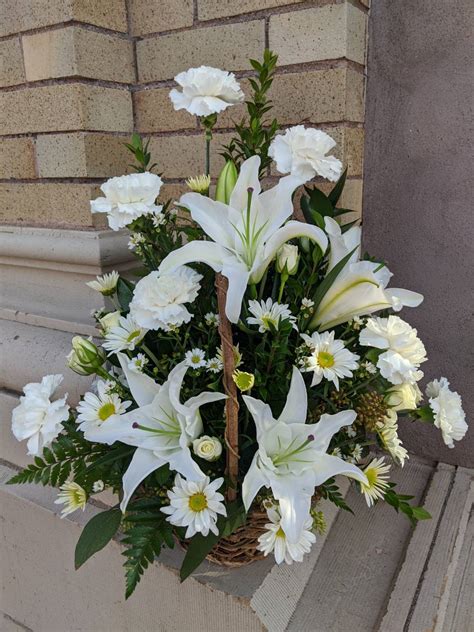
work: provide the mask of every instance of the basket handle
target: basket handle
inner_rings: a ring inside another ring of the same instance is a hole
[[[226,315],[225,310],[228,287],[228,282],[227,278],[218,273],[215,280],[217,295],[219,318],[219,332],[221,341],[223,362],[223,381],[225,393],[229,396],[225,404],[225,415],[226,419],[225,440],[227,448],[227,475],[231,483],[228,488],[226,494],[229,501],[235,500],[237,496],[238,464],[239,457],[238,450],[238,417],[239,405],[237,395],[237,389],[232,376],[235,368],[232,331],[231,324]]]

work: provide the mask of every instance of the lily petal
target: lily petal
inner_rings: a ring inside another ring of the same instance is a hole
[[[261,224],[266,223],[263,240],[274,233],[282,224],[287,219],[293,214],[293,204],[292,195],[296,188],[305,182],[301,179],[292,175],[287,175],[279,180],[277,185],[261,193],[259,197],[260,206]]]
[[[314,443],[315,448],[319,451],[326,452],[328,448],[333,435],[337,433],[342,427],[351,425],[355,421],[357,414],[352,410],[345,410],[333,415],[323,414],[318,422],[310,426],[312,432],[315,438]]]
[[[227,256],[223,263],[222,274],[229,280],[225,311],[230,322],[237,323],[239,319],[242,305],[242,301],[248,284],[250,274],[246,266],[237,260]]]
[[[167,460],[171,469],[176,471],[186,478],[189,481],[198,481],[206,477],[205,475],[201,470],[198,464],[192,458],[190,450],[187,447],[179,451],[170,454]]]
[[[258,399],[249,396],[243,395],[243,398],[246,405],[254,420],[257,431],[257,439],[260,434],[267,430],[276,423],[269,405]]]
[[[321,454],[314,466],[315,478],[315,486],[321,485],[327,480],[337,475],[344,475],[357,480],[360,482],[367,484],[367,479],[364,473],[358,467],[347,462],[338,457],[327,454]]]
[[[180,199],[180,205],[184,206],[190,210],[193,220],[198,223],[207,234],[216,242],[228,248],[233,248],[235,231],[232,226],[240,217],[236,212],[232,213],[233,209],[225,204],[213,200],[206,196],[194,192],[184,194]]]
[[[214,271],[219,272],[222,268],[222,261],[226,256],[227,252],[221,245],[214,242],[209,242],[197,240],[188,243],[176,250],[169,253],[161,263],[159,269],[160,273],[170,272],[180,266],[190,263],[201,262],[210,266]]]
[[[325,229],[329,236],[330,246],[330,251],[328,272],[350,252],[357,248],[349,259],[349,263],[358,261],[360,256],[361,236],[361,230],[360,226],[352,226],[346,233],[342,233],[341,227],[337,221],[327,215],[325,218]]]
[[[248,189],[252,187],[254,196],[259,195],[261,188],[258,176],[259,175],[260,157],[256,156],[252,156],[242,163],[237,181],[230,197],[229,204],[232,208],[241,211],[247,207],[248,195]]]
[[[125,354],[121,353],[116,354],[127,381],[130,391],[134,399],[140,407],[150,404],[161,388],[152,378],[145,374],[136,372],[129,369],[128,366],[129,359]]]
[[[385,292],[391,301],[394,311],[400,311],[404,306],[411,307],[416,307],[420,305],[425,298],[422,294],[409,290],[397,288],[387,288]]]
[[[122,512],[124,512],[135,490],[146,477],[164,464],[164,460],[155,455],[152,451],[139,448],[137,448],[127,470],[124,475],[122,480],[124,495],[120,505]]]
[[[299,370],[293,366],[293,370],[291,382],[285,406],[278,420],[287,424],[298,423],[304,424],[306,422],[307,410],[307,392],[304,380]]]
[[[305,523],[309,515],[311,504],[311,498],[314,491],[314,474],[311,470],[297,477],[295,476],[279,477],[270,480],[272,491],[274,496],[279,502],[282,519],[281,525],[289,542],[298,542]]]
[[[242,497],[245,509],[248,510],[259,490],[264,486],[270,485],[267,478],[257,466],[257,455],[255,455],[251,464],[243,481],[242,488]]]

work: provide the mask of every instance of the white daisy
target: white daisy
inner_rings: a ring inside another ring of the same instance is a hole
[[[144,235],[141,233],[136,232],[131,234],[128,243],[128,248],[131,250],[135,250],[138,248],[146,241]]]
[[[332,332],[324,332],[320,334],[315,331],[310,337],[306,334],[300,334],[306,344],[311,350],[311,354],[303,358],[300,362],[302,372],[313,372],[313,378],[311,386],[319,384],[324,378],[333,382],[337,389],[339,389],[339,378],[348,377],[352,377],[352,370],[358,369],[358,364],[359,356],[346,349],[343,341],[334,338],[335,334],[333,330]]]
[[[97,276],[95,280],[87,282],[86,285],[95,291],[99,292],[105,296],[109,296],[114,294],[116,290],[117,283],[119,279],[119,273],[115,271],[112,271],[101,276]]]
[[[260,334],[270,330],[270,326],[274,326],[275,330],[279,328],[280,321],[289,320],[296,330],[296,319],[289,309],[287,304],[274,303],[270,297],[265,301],[249,300],[249,312],[254,316],[246,318],[249,325],[258,325]]]
[[[85,438],[90,441],[95,441],[95,438],[102,425],[110,418],[124,413],[131,404],[131,401],[121,401],[120,397],[115,393],[110,392],[107,388],[107,383],[102,381],[97,382],[97,394],[90,392],[85,393],[84,397],[77,407],[77,421],[79,425],[79,429],[83,431]]]
[[[220,373],[223,369],[223,364],[222,360],[219,356],[215,356],[215,357],[208,360],[206,364],[206,369],[212,373]]]
[[[205,357],[205,352],[201,349],[195,348],[185,353],[185,362],[186,366],[196,369],[207,366],[207,363]]]
[[[303,298],[301,302],[302,308],[305,309],[309,310],[310,309],[314,306],[314,301],[311,301],[313,300],[307,298]]]
[[[219,323],[219,314],[210,312],[209,312],[204,316],[205,322],[209,327],[218,327]]]
[[[104,348],[109,351],[109,355],[126,350],[133,351],[136,347],[143,339],[147,332],[147,329],[140,327],[133,318],[129,315],[126,317],[120,317],[118,326],[111,327],[105,334],[105,341],[102,343]]]
[[[151,217],[152,217],[152,223],[155,228],[158,229],[163,225],[166,223],[166,218],[164,213],[160,210],[154,212]]]
[[[313,520],[309,515],[305,522],[299,538],[296,542],[289,542],[281,525],[281,515],[277,509],[273,508],[267,510],[267,515],[271,522],[265,525],[267,531],[258,538],[258,544],[257,549],[263,552],[265,556],[273,551],[277,564],[284,562],[290,565],[295,561],[299,562],[303,561],[304,554],[309,553],[312,545],[316,540],[316,536],[311,531]]]
[[[343,458],[342,455],[341,449],[338,447],[335,447],[331,453],[331,455],[339,458]]]
[[[167,492],[171,505],[161,508],[161,512],[170,515],[166,520],[176,526],[187,527],[185,538],[191,538],[197,533],[207,536],[210,531],[216,535],[220,534],[216,525],[218,514],[226,516],[226,509],[223,503],[224,497],[217,490],[222,486],[224,479],[218,478],[211,482],[207,476],[197,481],[188,481],[182,478],[177,473],[173,489]]]
[[[346,429],[345,428],[347,434],[350,438],[354,438],[357,434],[357,432],[353,425],[349,426],[347,426]]]
[[[351,456],[354,461],[354,462],[358,462],[361,460],[363,452],[362,446],[360,444],[356,444],[353,449],[351,455]]]
[[[60,486],[60,491],[57,499],[53,502],[56,504],[63,504],[64,506],[61,512],[61,518],[65,517],[76,510],[81,509],[84,511],[87,500],[87,495],[84,489],[78,484],[74,482],[67,482]]]
[[[390,470],[390,465],[384,465],[384,458],[374,458],[369,465],[363,470],[367,478],[368,482],[367,484],[361,482],[361,491],[363,494],[369,507],[373,506],[376,500],[384,498],[384,494],[389,488],[387,475]]]
[[[441,430],[443,439],[446,445],[452,449],[454,446],[454,440],[458,441],[462,439],[467,431],[468,427],[465,418],[461,397],[457,392],[450,390],[448,381],[444,376],[438,380],[434,380],[427,385],[426,390],[426,394],[429,399],[429,403],[434,415],[434,425]]]
[[[358,330],[360,330],[364,323],[364,319],[358,316],[355,316],[350,323],[351,324],[353,329],[357,331]]]
[[[148,358],[142,353],[139,353],[131,359],[128,363],[128,368],[132,371],[136,373],[143,373],[146,366],[149,362]]]

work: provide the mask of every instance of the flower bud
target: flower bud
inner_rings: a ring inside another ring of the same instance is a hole
[[[220,441],[217,437],[212,437],[204,435],[193,441],[193,451],[195,455],[207,461],[214,461],[218,459],[222,453],[222,445]]]
[[[186,184],[191,191],[206,195],[209,190],[211,179],[209,175],[204,174],[195,177],[191,177],[186,180]]]
[[[297,246],[289,244],[285,244],[277,251],[276,271],[281,274],[286,272],[286,274],[293,275],[297,272],[299,261],[299,252]]]
[[[225,204],[229,204],[231,194],[235,186],[238,176],[237,169],[233,161],[227,161],[219,176],[216,187],[216,200]]]
[[[423,397],[417,383],[403,383],[389,390],[387,397],[387,403],[394,411],[409,410],[415,409]]]
[[[254,385],[255,379],[254,374],[242,371],[236,369],[232,375],[233,380],[239,389],[240,391],[244,392],[251,389]]]
[[[120,311],[111,312],[106,314],[99,319],[99,323],[105,336],[112,328],[119,325],[119,320],[121,315]]]
[[[90,375],[96,372],[104,363],[106,359],[106,355],[104,351],[100,349],[89,339],[85,339],[79,336],[75,336],[72,340],[72,349],[67,358],[67,364],[71,369],[80,375]]]

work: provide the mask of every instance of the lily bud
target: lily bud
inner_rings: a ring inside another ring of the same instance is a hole
[[[278,273],[285,273],[289,275],[294,275],[297,271],[299,263],[299,252],[297,246],[289,244],[285,244],[278,250],[277,255],[276,268]]]
[[[72,340],[72,349],[67,358],[67,364],[71,369],[80,375],[90,375],[96,372],[104,363],[106,359],[106,355],[104,351],[96,346],[91,340],[83,338],[79,336],[75,336]]]
[[[235,186],[238,176],[237,169],[233,161],[227,161],[219,176],[216,187],[216,201],[223,202],[221,203],[229,204],[231,194]]]

